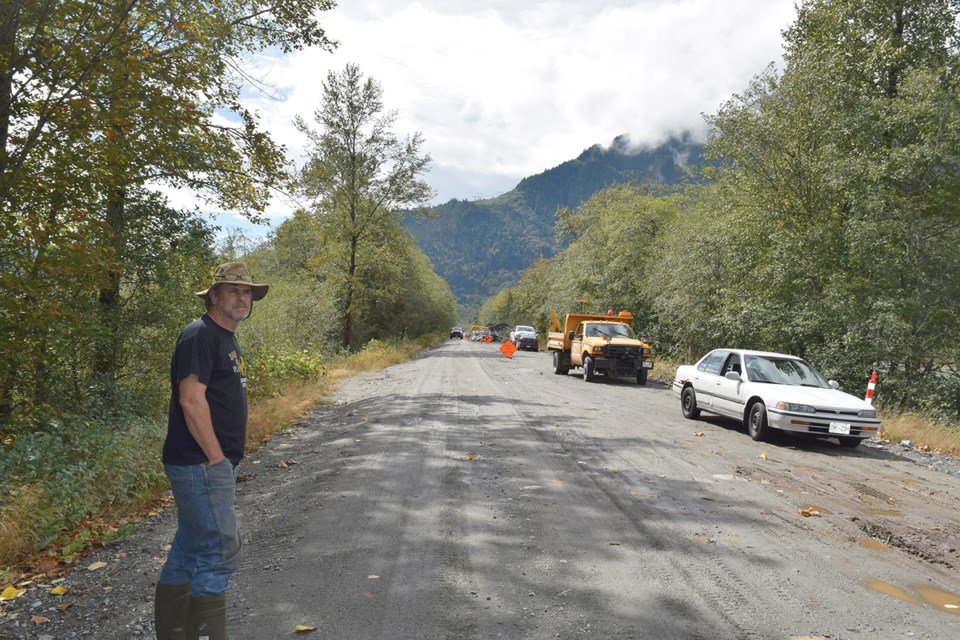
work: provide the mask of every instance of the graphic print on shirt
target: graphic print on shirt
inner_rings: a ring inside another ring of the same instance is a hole
[[[241,384],[243,388],[247,388],[247,371],[242,356],[238,356],[237,351],[230,351],[229,357],[233,365],[233,371],[241,376]]]

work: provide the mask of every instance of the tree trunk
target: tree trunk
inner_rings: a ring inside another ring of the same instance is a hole
[[[352,236],[351,239],[345,298],[344,316],[341,339],[341,346],[346,349],[349,349],[351,345],[351,337],[353,321],[353,307],[354,289],[356,270],[356,260],[358,240],[356,236]]]
[[[7,150],[12,102],[13,62],[17,56],[17,43],[16,39],[19,28],[20,13],[22,9],[21,3],[16,1],[7,1],[0,4],[0,60],[5,60],[6,64],[0,67],[0,183],[6,179],[7,163]]]
[[[100,323],[103,331],[97,340],[95,353],[94,372],[103,380],[115,379],[118,366],[120,289],[123,251],[125,232],[125,216],[126,194],[124,188],[119,188],[107,206],[106,219],[108,229],[110,234],[111,254],[107,270],[106,284],[99,290],[99,299]]]
[[[900,72],[900,67],[896,64],[891,64],[887,71],[887,83],[886,94],[888,98],[893,98],[897,95]],[[903,47],[904,19],[902,6],[895,7],[893,40],[898,48]]]

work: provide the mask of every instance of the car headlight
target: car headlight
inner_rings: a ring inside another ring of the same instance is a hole
[[[598,345],[593,347],[593,352],[596,353],[602,353],[604,352],[604,348],[602,345]]]
[[[807,413],[815,413],[817,412],[816,408],[810,405],[786,402],[781,401],[775,405],[777,409],[794,412]]]
[[[876,418],[876,409],[865,409],[859,411],[857,415],[862,418]]]

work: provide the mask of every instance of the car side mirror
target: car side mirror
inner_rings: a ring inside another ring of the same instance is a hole
[[[832,389],[838,389],[839,387],[839,383],[834,380],[830,380],[829,379],[828,384]]]
[[[729,371],[723,376],[727,379],[736,381],[740,381],[741,377],[739,373],[735,371]]]
[[[574,331],[570,331],[567,336],[569,340],[574,340],[575,338],[575,333]]]

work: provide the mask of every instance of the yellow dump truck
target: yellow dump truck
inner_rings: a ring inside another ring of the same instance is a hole
[[[583,367],[583,380],[592,382],[598,373],[613,376],[634,377],[640,385],[646,384],[649,370],[653,368],[650,345],[640,340],[632,330],[633,315],[625,311],[615,315],[600,315],[576,313],[567,314],[562,324],[555,312],[551,312],[551,329],[547,337],[547,349],[552,352],[554,373],[565,376],[571,368]]]

